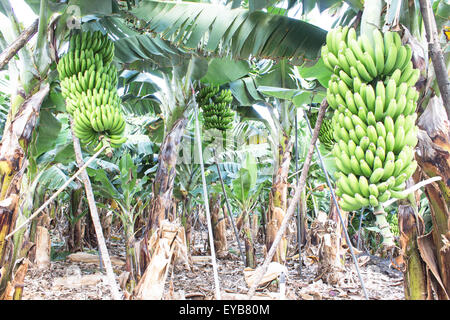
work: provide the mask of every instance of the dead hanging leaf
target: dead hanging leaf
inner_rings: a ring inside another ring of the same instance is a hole
[[[437,259],[435,253],[436,250],[433,241],[431,233],[417,238],[417,242],[421,256],[424,261],[429,269],[431,273],[434,277],[439,286],[437,289],[439,296],[444,298],[449,299],[448,293],[447,293],[444,285],[440,276],[438,264]]]
[[[188,250],[184,227],[178,224],[178,231],[175,240],[174,263],[178,265],[181,264],[185,267],[186,270],[191,270],[189,260]]]
[[[443,280],[444,285],[448,288],[450,287],[450,243],[443,234],[442,236],[444,245],[439,252],[442,265],[442,272],[441,272]]]
[[[130,272],[127,271],[123,271],[119,276],[119,287],[124,291],[126,291],[126,286],[130,277]]]
[[[187,251],[187,247],[184,235],[184,228],[177,222],[171,222],[167,220],[163,220],[158,229],[153,233],[149,242],[154,251],[151,257],[149,264],[134,291],[134,298],[141,300],[158,300],[162,299],[169,266],[173,257],[175,261],[180,258],[184,263],[188,264]]]
[[[160,239],[156,245],[156,248],[151,260],[144,274],[135,289],[135,298],[141,300],[159,300],[163,297],[164,286],[167,274],[168,267],[173,254],[173,251],[168,243],[167,239]]]
[[[2,296],[1,295],[0,300],[21,300],[22,295],[24,286],[24,280],[30,263],[28,259],[22,258],[20,261],[16,262],[17,266],[17,270],[15,271],[11,281],[8,281],[5,289]]]
[[[269,265],[267,270],[260,282],[259,282],[258,286],[263,286],[278,278],[282,271],[287,277],[288,273],[288,272],[287,268],[279,263],[275,262],[271,262]],[[256,274],[258,269],[246,268],[244,270],[244,277],[246,282],[249,287],[252,287],[254,283],[256,280]]]

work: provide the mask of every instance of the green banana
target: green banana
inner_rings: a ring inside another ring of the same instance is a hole
[[[356,65],[356,69],[358,73],[358,74],[364,81],[368,82],[372,81],[374,77],[372,77],[369,73],[366,68],[361,61],[364,61],[365,57],[363,54],[363,60],[358,60]]]
[[[368,181],[366,177],[360,174],[358,182],[359,184],[359,188],[361,192],[362,195],[367,198],[370,194],[369,185]]]
[[[397,51],[398,51],[397,47],[393,44],[391,44],[389,49],[389,53],[386,57],[383,73],[384,74],[386,75],[391,73],[395,66],[395,63],[397,59]]]
[[[371,206],[376,207],[377,207],[379,203],[377,199],[377,198],[372,195],[370,195],[369,198],[369,202]]]
[[[396,68],[399,68],[401,71],[401,69],[405,64],[407,57],[407,49],[405,46],[401,46],[398,48],[397,55],[397,56],[395,64]]]
[[[369,195],[371,195],[375,197],[378,197],[379,193],[379,192],[378,188],[376,184],[371,183],[368,187],[369,191]]]
[[[370,178],[370,177],[372,174],[372,170],[365,160],[363,159],[361,159],[360,162],[360,168],[363,174],[366,178]]]
[[[402,73],[400,69],[395,69],[395,70],[391,75],[389,79],[395,81],[396,85],[399,85],[400,81],[400,78]]]
[[[418,69],[414,69],[411,75],[407,81],[408,82],[406,82],[408,86],[414,86],[417,82],[420,76],[420,70]]]
[[[360,207],[364,207],[369,206],[370,203],[368,199],[363,197],[358,193],[355,193],[354,197],[356,201],[357,201],[360,206]]]
[[[374,59],[368,52],[364,52],[364,58],[363,63],[366,68],[366,69],[372,78],[375,78],[377,75],[378,74],[377,69],[375,64]]]
[[[352,173],[351,172],[348,176],[348,183],[350,188],[352,192],[351,194],[359,193],[361,192],[360,190],[358,178]]]
[[[378,75],[383,73],[385,60],[384,55],[384,44],[383,37],[381,33],[378,29],[374,29],[373,32],[374,48],[375,64],[377,72]]]
[[[376,182],[380,181],[384,174],[384,168],[380,167],[374,170],[373,170],[372,174],[371,174],[369,179],[370,183],[378,183]]]
[[[379,195],[377,200],[381,203],[383,203],[387,201],[391,198],[391,192],[388,190],[384,191],[381,195]]]

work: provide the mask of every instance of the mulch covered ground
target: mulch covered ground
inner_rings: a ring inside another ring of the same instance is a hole
[[[26,277],[23,298],[25,300],[110,300],[111,296],[104,270],[101,271],[98,264],[92,263],[72,262],[67,259],[51,261],[50,267],[45,269],[39,269],[35,266],[31,265]],[[284,298],[291,300],[364,300],[364,295],[352,260],[349,254],[346,263],[344,276],[338,285],[328,285],[317,277],[317,262],[303,254],[303,261],[300,277],[298,260],[291,259],[287,261],[286,266],[289,272],[286,281]],[[192,264],[190,271],[181,265],[172,265],[169,271],[166,283],[166,299],[214,299],[214,281],[212,264],[206,259]],[[370,300],[404,300],[402,273],[390,267],[389,261],[378,257],[365,254],[360,254],[358,258],[361,274]],[[218,259],[218,271],[221,288],[225,298],[229,299],[240,298],[239,294],[245,294],[248,288],[243,271],[244,267],[240,257],[234,253],[238,252],[231,232],[228,237],[230,253],[225,259]],[[270,283],[264,288],[258,291],[257,299],[280,299],[280,287],[277,279]],[[207,238],[206,231],[196,232],[193,255],[200,256],[209,254],[204,244]],[[115,236],[108,243],[109,255],[124,259],[124,252],[123,243]],[[257,260],[259,266],[263,263],[263,244],[257,243]],[[124,271],[123,266],[113,265],[114,270],[118,276]]]

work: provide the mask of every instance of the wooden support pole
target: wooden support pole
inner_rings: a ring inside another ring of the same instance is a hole
[[[201,169],[203,190],[203,196],[206,214],[208,229],[209,238],[211,253],[211,257],[213,268],[215,287],[215,296],[217,300],[221,300],[221,296],[219,280],[218,275],[216,257],[215,250],[214,241],[211,222],[211,217],[209,207],[205,174],[204,169],[202,150],[200,134],[199,122],[198,115],[199,112],[197,103],[195,103],[195,133],[199,156],[200,165]]]
[[[422,15],[428,43],[428,50],[433,66],[444,106],[446,110],[448,119],[450,120],[450,83],[448,73],[439,40],[438,32],[435,19],[431,5],[430,0],[419,0],[420,8]]]
[[[282,222],[271,247],[268,252],[264,262],[262,266],[257,268],[255,272],[255,281],[247,293],[248,299],[251,299],[254,295],[259,284],[267,270],[270,263],[274,255],[280,241],[287,228],[289,222],[293,214],[305,186],[306,181],[314,150],[321,124],[323,120],[328,103],[324,100],[321,105],[316,123],[310,144],[298,185],[296,186],[295,193]]]
[[[301,235],[302,229],[301,216],[300,203],[296,203],[297,219],[297,238],[299,261],[299,265],[298,269],[299,273],[299,276],[302,277],[302,252],[301,248],[302,242],[302,233]],[[297,186],[299,182],[299,178],[298,155],[299,155],[298,148],[298,115],[297,110],[296,108],[295,115],[295,162],[296,178],[296,182]]]
[[[91,216],[92,220],[95,230],[100,254],[104,264],[106,271],[107,275],[107,279],[109,283],[113,299],[116,300],[122,300],[122,296],[119,291],[117,283],[115,280],[115,275],[114,273],[104,237],[101,224],[98,213],[92,188],[89,177],[85,169],[81,173],[81,179],[85,187],[86,195],[89,206]],[[77,163],[79,167],[83,167],[84,163],[83,159],[79,140],[72,131],[73,140],[76,159]],[[73,121],[71,121],[72,125],[71,127],[73,128]]]

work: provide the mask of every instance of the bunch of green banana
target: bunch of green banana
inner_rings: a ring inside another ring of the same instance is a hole
[[[324,118],[321,126],[320,129],[318,138],[320,142],[326,149],[331,150],[333,147],[335,142],[334,137],[334,128],[332,122],[330,118]],[[309,117],[311,127],[314,128],[317,120],[318,114],[319,113],[311,113]]]
[[[348,210],[355,210],[368,205],[376,206],[392,197],[401,197],[401,192],[404,188],[404,182],[411,176],[417,165],[413,158],[414,154],[413,149],[417,142],[416,103],[419,94],[414,87],[420,72],[412,67],[410,46],[402,46],[400,36],[396,33],[388,32],[383,35],[375,28],[371,41],[365,34],[356,39],[356,31],[352,28],[345,27],[332,30],[327,36],[327,45],[322,48],[322,57],[326,66],[334,72],[329,82],[327,90],[327,99],[330,106],[335,110],[332,121],[335,143],[333,150],[339,175],[337,192],[342,198],[342,208]]]
[[[417,164],[414,158],[414,148],[417,143],[416,108],[419,93],[414,86],[420,75],[418,70],[413,68],[411,60],[411,48],[407,45],[402,45],[400,36],[393,32],[387,32],[383,35],[376,28],[370,39],[364,34],[357,38],[354,28],[340,27],[328,32],[326,45],[322,49],[322,57],[325,64],[333,73],[328,84],[327,93],[328,104],[335,110],[332,119],[333,135],[335,142],[332,152],[335,158],[337,170],[336,193],[341,198],[340,205],[345,211],[353,211],[368,206],[373,206],[380,212],[381,204],[392,198],[404,198],[405,183],[416,170]],[[377,217],[377,223],[386,227],[385,217]],[[387,230],[383,236],[390,237]]]
[[[414,86],[420,75],[420,71],[412,67],[411,56],[412,58],[412,51],[409,45],[402,45],[400,35],[394,32],[387,32],[383,35],[378,29],[374,29],[371,41],[368,36],[364,34],[357,38],[355,29],[347,27],[339,27],[330,31],[327,35],[327,45],[322,47],[322,58],[325,65],[349,87],[353,87],[356,78],[358,78],[357,85],[361,82],[369,83],[375,80],[386,80],[392,77],[396,79],[396,83],[406,82],[410,86]]]
[[[114,43],[99,31],[94,32],[81,32],[73,34],[70,40],[69,50],[59,61],[57,68],[60,78],[60,83],[62,94],[66,101],[66,109],[73,118],[74,122],[73,131],[83,144],[94,147],[94,152],[98,150],[105,144],[115,148],[126,142],[126,137],[122,137],[125,127],[125,123],[120,106],[121,101],[116,88],[118,80],[116,67],[111,64],[114,56]]]
[[[199,92],[197,96],[197,102],[203,111],[205,129],[209,129],[214,128],[223,131],[232,128],[232,124],[234,117],[234,112],[231,110],[230,105],[232,101],[232,95],[230,90],[220,90],[219,86],[209,86],[207,87],[203,87]]]
[[[89,90],[97,90],[98,92],[101,90],[108,92],[115,90],[118,82],[117,75],[117,71],[114,66],[110,67],[108,70],[104,70],[102,66],[99,70],[95,70],[94,65],[89,69],[85,70],[84,73],[80,72],[69,77],[62,79],[60,83],[62,91],[64,98],[67,98],[67,94],[72,94],[78,96],[85,92]]]

